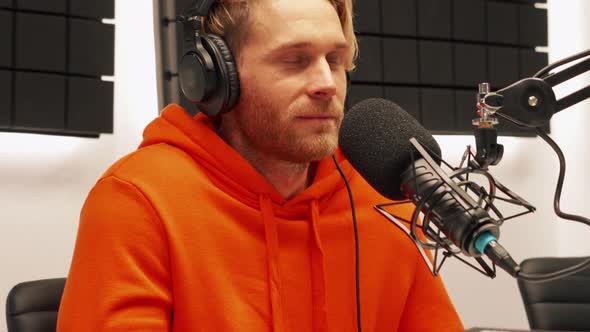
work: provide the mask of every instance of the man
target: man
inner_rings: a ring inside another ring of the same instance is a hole
[[[334,153],[353,189],[360,242],[359,288],[362,329],[366,331],[462,331],[462,326],[439,278],[433,278],[411,240],[375,212],[373,205],[385,202],[352,168],[337,149],[337,134],[343,115],[346,86],[345,71],[352,68],[356,45],[352,28],[352,0],[248,0],[219,3],[208,19],[208,29],[224,36],[236,57],[241,84],[241,97],[235,109],[212,120],[201,114],[191,119],[179,106],[171,105],[146,128],[140,149],[111,166],[91,191],[82,212],[77,243],[59,315],[58,331],[357,331],[357,315],[354,237],[350,203],[344,183],[331,158]]]

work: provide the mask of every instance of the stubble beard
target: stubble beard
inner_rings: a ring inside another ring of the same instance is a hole
[[[342,107],[333,102],[320,104],[295,105],[289,109],[281,109],[266,98],[250,98],[242,96],[242,104],[235,114],[237,123],[243,137],[249,145],[260,153],[280,160],[300,164],[307,163],[324,159],[332,155],[338,146],[338,132],[342,119]],[[303,131],[301,123],[295,124],[295,115],[310,114],[340,114],[333,124]]]

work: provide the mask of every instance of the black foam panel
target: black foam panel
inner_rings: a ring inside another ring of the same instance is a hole
[[[115,18],[115,4],[114,0],[98,0],[94,1],[84,0],[69,0],[69,14],[74,16],[78,16],[101,19],[106,18]],[[43,1],[48,1],[46,0],[40,0]]]
[[[520,5],[520,25],[519,44],[529,46],[546,46],[548,43],[547,10],[533,7],[528,5]]]
[[[383,79],[382,39],[378,37],[363,36],[359,38],[360,53],[357,64],[357,69],[351,73],[352,80],[360,81],[381,82]]]
[[[105,24],[95,21],[76,19],[71,19],[69,32],[70,36],[69,61],[68,73],[96,76],[110,76],[114,74],[114,25],[109,24]]]
[[[489,80],[492,87],[502,88],[516,82],[520,79],[519,52],[518,48],[506,47],[489,47],[488,60],[488,66]]]
[[[465,87],[473,87],[477,89],[478,84],[487,81],[487,51],[485,46],[474,44],[463,44],[457,43],[454,44],[455,52],[454,50],[455,85]]]
[[[416,36],[417,32],[417,5],[414,1],[400,0],[384,0],[381,3],[382,8],[381,15],[382,33],[389,34],[407,36]]]
[[[4,45],[3,47],[0,47],[0,66],[6,67],[10,67],[12,64],[13,37],[13,13],[8,11],[0,10],[0,39]]]
[[[454,99],[454,91],[450,89],[438,89],[422,88],[421,93],[422,117],[423,125],[429,130],[441,133],[448,132],[456,131],[455,122],[455,115],[454,108],[455,104]]]
[[[383,87],[375,85],[366,85],[352,84],[348,92],[347,101],[347,109],[349,109],[361,101],[370,98],[383,98],[384,94]]]
[[[16,0],[16,9],[39,11],[44,12],[54,13],[58,13],[62,14],[66,13],[66,0]]]
[[[452,85],[453,81],[453,72],[452,65],[453,61],[452,52],[452,44],[448,42],[434,41],[419,41],[420,75],[420,80],[422,84],[429,85]]]
[[[465,132],[469,133],[473,130],[472,119],[477,118],[477,108],[476,110],[477,95],[478,89],[471,90],[473,91],[465,90],[455,90],[455,108],[457,123],[457,129]]]
[[[539,71],[548,64],[548,54],[546,53],[535,52],[534,50],[520,50],[520,61],[521,65],[520,72],[520,78],[530,77]]]
[[[453,38],[457,40],[461,40],[483,42],[486,40],[485,12],[485,0],[453,0]]]
[[[65,17],[20,13],[16,13],[16,27],[17,25],[16,36],[16,67],[20,69],[40,70],[44,71],[65,72],[66,38],[66,21]]]
[[[489,1],[487,9],[487,30],[488,42],[494,43],[509,44],[516,45],[519,40],[519,5],[516,3],[511,3],[495,2]]]
[[[12,86],[13,88],[12,79],[12,72],[4,70],[0,70],[0,127],[10,127],[10,120],[12,97]]]
[[[381,30],[380,0],[375,0],[371,1],[355,1],[355,30],[359,32],[379,33]]]
[[[421,117],[420,102],[420,89],[412,87],[400,87],[396,86],[394,87],[385,87],[385,98],[394,102],[420,122],[422,121]]]
[[[65,98],[65,76],[49,74],[17,72],[15,80],[15,118],[14,127],[19,127],[41,129],[64,130],[64,126],[65,106],[64,102]]]
[[[419,82],[418,68],[417,41],[411,39],[383,38],[384,70],[384,81],[388,83],[403,83],[414,84]]]
[[[418,35],[424,37],[451,38],[451,0],[418,0]]]
[[[72,131],[109,133],[113,133],[113,83],[90,78],[74,77],[69,77],[69,83],[67,125],[67,129]]]

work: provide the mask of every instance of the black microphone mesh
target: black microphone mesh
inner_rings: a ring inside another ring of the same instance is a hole
[[[430,133],[405,111],[396,104],[390,101],[382,99],[367,99],[354,106],[345,114],[339,134],[339,142],[341,149],[354,168],[380,193],[384,196],[394,200],[405,199],[400,190],[400,174],[411,165],[414,148],[408,140],[412,137],[416,138],[425,148],[440,156],[440,147]]]

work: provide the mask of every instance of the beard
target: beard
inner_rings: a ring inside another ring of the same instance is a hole
[[[338,146],[338,133],[343,115],[343,105],[335,99],[328,101],[320,101],[294,102],[285,108],[270,98],[260,97],[265,95],[260,93],[252,94],[245,91],[240,98],[240,102],[235,109],[225,116],[231,116],[235,125],[227,129],[239,131],[240,139],[251,148],[259,153],[281,160],[296,163],[307,163],[324,159],[332,155]],[[335,118],[320,124],[314,123],[310,124],[298,117],[311,114],[331,116]]]

